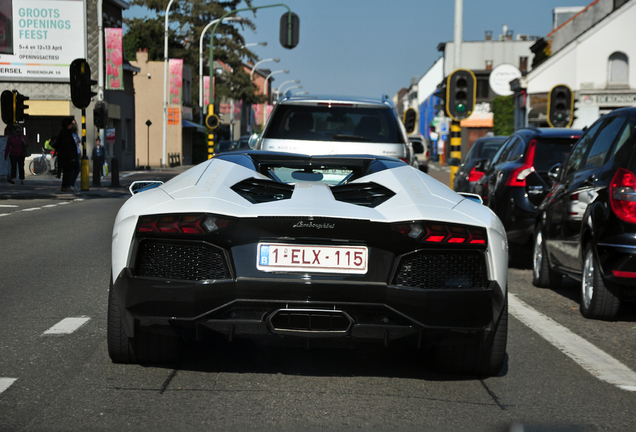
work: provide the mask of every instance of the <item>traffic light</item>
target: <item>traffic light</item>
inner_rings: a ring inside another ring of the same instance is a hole
[[[464,69],[457,69],[447,77],[447,95],[446,99],[447,113],[453,120],[458,121],[468,118],[472,113],[474,109],[476,94],[476,78],[472,71]]]
[[[97,81],[91,79],[90,67],[85,59],[74,59],[70,66],[70,75],[71,97],[73,104],[80,109],[86,109],[90,104],[91,98],[97,94],[91,90],[91,86],[96,85]]]
[[[220,124],[220,119],[217,114],[214,113],[214,107],[211,103],[208,106],[208,112],[205,121],[206,126],[211,130],[217,129]]]
[[[6,90],[1,93],[0,99],[1,117],[3,122],[7,125],[12,125],[15,121],[15,117],[14,96],[13,92],[9,90]]]
[[[411,134],[415,131],[417,118],[417,114],[416,110],[412,108],[408,108],[403,115],[403,123],[405,127],[407,134]]]
[[[105,103],[100,101],[95,104],[93,111],[93,122],[95,127],[99,129],[104,129],[107,125],[107,121],[108,117],[107,108]]]
[[[434,107],[436,115],[442,110],[446,116],[446,80],[444,79],[441,83],[437,85],[437,88],[433,95],[437,98],[437,102]]]
[[[23,95],[16,91],[15,94],[15,122],[23,122],[29,115],[24,112],[24,110],[29,108],[29,106],[24,104],[24,101],[29,100],[29,97]]]
[[[570,127],[574,118],[574,95],[571,89],[566,85],[561,84],[553,87],[549,93],[548,100],[548,105],[547,120],[550,127]]]
[[[299,17],[295,13],[291,12],[287,12],[282,15],[280,21],[280,27],[279,38],[280,42],[283,47],[288,49],[292,49],[297,46],[299,39]]]

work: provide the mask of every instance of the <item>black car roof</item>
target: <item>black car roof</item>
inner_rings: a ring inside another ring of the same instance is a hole
[[[527,128],[523,128],[516,131],[515,130],[515,134],[520,134],[526,136],[531,136],[536,138],[540,137],[545,138],[578,138],[583,134],[583,130],[578,129],[562,128],[537,128],[529,127]]]

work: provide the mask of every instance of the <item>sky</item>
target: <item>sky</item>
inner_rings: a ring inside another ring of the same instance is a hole
[[[272,76],[274,89],[287,80],[299,80],[303,88],[291,91],[320,95],[337,95],[379,97],[384,94],[392,96],[402,88],[408,88],[413,77],[421,78],[442,54],[436,50],[439,43],[453,40],[455,0],[252,0],[252,6],[263,6],[284,2],[300,19],[299,45],[290,51],[279,44],[279,21],[286,8],[276,7],[261,9],[255,12],[247,11],[238,14],[250,18],[257,27],[254,31],[246,27],[242,32],[246,43],[267,42],[267,46],[250,47],[259,59],[280,58],[280,63],[266,62],[261,66],[272,71],[289,70],[289,74],[281,73]],[[552,29],[552,12],[555,7],[586,6],[593,0],[463,0],[463,41],[484,40],[485,31],[491,30],[494,38],[499,38],[504,24],[516,34],[525,34],[545,37]],[[142,17],[146,12],[137,6],[124,11],[124,17]],[[294,85],[290,83],[283,87],[284,91]]]

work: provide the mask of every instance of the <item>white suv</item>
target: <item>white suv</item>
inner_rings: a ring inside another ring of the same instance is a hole
[[[410,165],[414,165],[414,154],[410,151],[405,129],[399,119],[390,101],[386,97],[381,100],[298,96],[287,95],[281,98],[274,109],[263,133],[256,145],[255,149],[314,155],[345,154],[364,154],[399,158]]]

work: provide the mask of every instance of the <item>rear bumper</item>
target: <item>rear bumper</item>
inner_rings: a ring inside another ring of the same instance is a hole
[[[603,278],[607,287],[620,297],[626,299],[636,299],[636,245],[631,245],[628,243],[633,243],[633,238],[623,239],[619,238],[614,238],[596,245],[598,255],[602,270]],[[631,235],[627,235],[625,236],[634,237]]]
[[[130,269],[124,269],[111,288],[119,303],[127,335],[133,337],[138,326],[164,329],[198,338],[203,327],[230,338],[237,336],[257,336],[270,334],[304,338],[342,338],[373,339],[384,341],[409,338],[418,345],[430,340],[435,342],[455,335],[485,337],[498,321],[505,302],[505,292],[492,281],[487,289],[424,289],[399,287],[380,283],[322,280],[283,276],[265,279],[239,277],[231,280],[209,283],[205,281],[173,281],[135,277]]]

